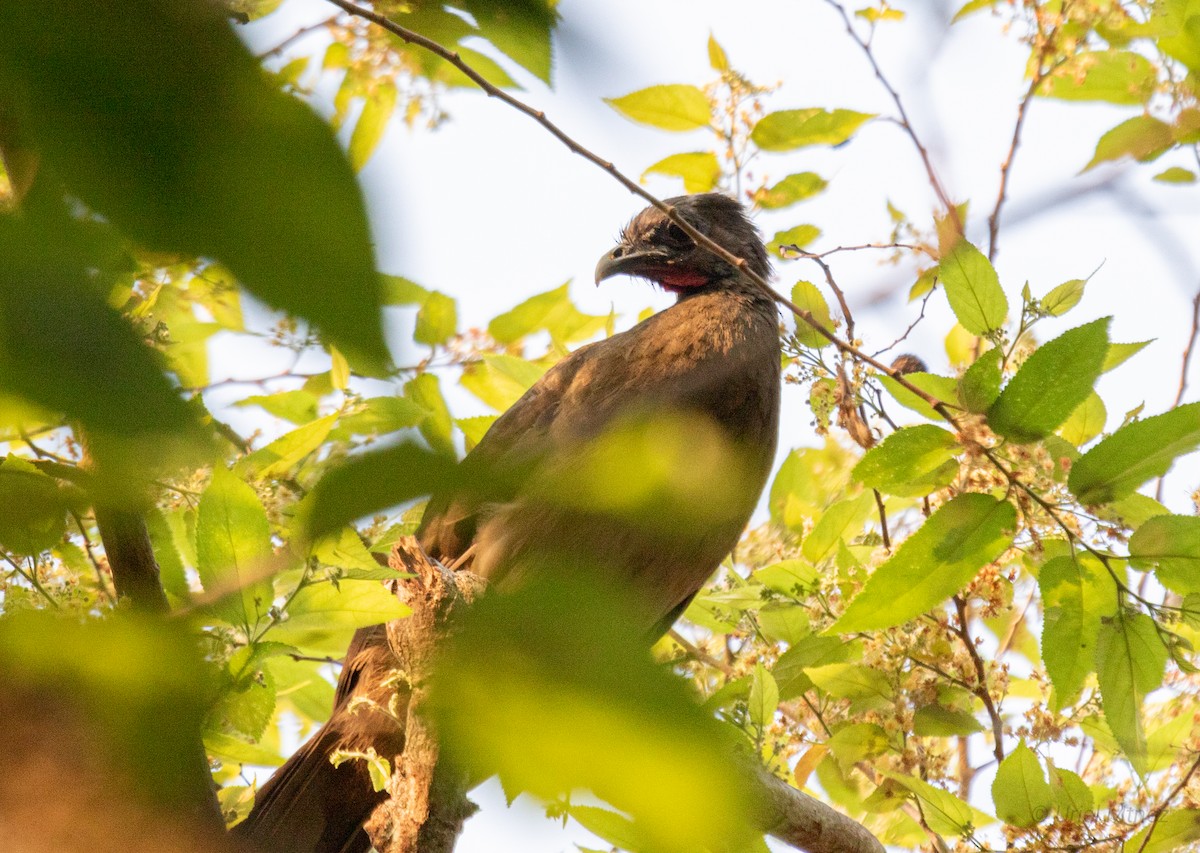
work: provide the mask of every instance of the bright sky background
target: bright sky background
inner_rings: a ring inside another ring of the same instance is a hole
[[[435,133],[394,124],[360,178],[371,208],[381,269],[456,296],[463,325],[483,326],[496,313],[571,279],[571,295],[584,312],[624,314],[626,325],[645,306],[665,307],[672,298],[624,278],[592,285],[594,263],[612,244],[618,229],[643,204],[603,172],[571,153],[528,118],[475,92],[455,90],[442,101],[452,119]],[[1042,340],[1099,316],[1113,315],[1113,341],[1158,340],[1098,385],[1113,429],[1126,411],[1144,402],[1146,415],[1165,411],[1174,399],[1191,318],[1190,300],[1200,285],[1200,207],[1197,187],[1157,185],[1150,177],[1170,165],[1197,166],[1176,152],[1149,166],[1118,165],[1079,175],[1104,130],[1137,113],[1134,109],[1040,100],[1032,105],[1010,184],[996,267],[1014,308],[1026,279],[1035,294],[1096,271],[1081,305],[1064,318],[1039,325]],[[848,108],[890,116],[895,110],[833,10],[822,0],[686,0],[562,0],[553,92],[511,62],[498,58],[526,90],[522,96],[582,143],[634,176],[667,154],[709,148],[707,131],[671,134],[629,123],[600,100],[659,83],[710,82],[705,40],[714,33],[735,67],[759,83],[783,82],[767,108]],[[875,43],[878,60],[900,94],[952,197],[972,200],[967,237],[986,247],[985,218],[995,200],[1000,162],[1009,147],[1027,51],[986,12],[946,30],[958,2],[896,2],[910,19],[879,29]],[[843,147],[762,156],[754,168],[776,180],[792,172],[814,170],[831,182],[824,195],[758,222],[767,234],[808,220],[823,227],[814,250],[885,240],[890,229],[885,204],[888,199],[920,224],[935,203],[916,152],[897,125],[877,120]],[[833,272],[846,293],[868,352],[887,346],[917,315],[917,306],[906,304],[911,269],[879,266],[883,252],[834,255]],[[589,844],[588,834],[548,822],[526,797],[508,811],[496,785],[488,785],[473,794],[484,810],[469,822],[458,850],[551,853]],[[329,17],[335,8],[318,0],[291,0],[282,11],[243,31],[256,50],[272,47],[304,23]],[[918,353],[935,373],[950,371],[941,338],[953,321],[943,295],[934,294],[923,322],[902,350]],[[803,389],[787,386],[780,451],[815,443]],[[1189,492],[1200,484],[1194,459],[1169,480],[1164,500],[1177,512],[1192,512]],[[776,263],[781,291],[802,277],[821,284],[820,270],[809,262]],[[214,374],[263,375],[265,368],[213,352]],[[393,339],[397,361],[405,364],[412,318],[396,313]],[[482,403],[463,392],[450,395],[458,416],[488,413]],[[677,181],[654,178],[646,186],[661,197],[683,192]],[[290,57],[322,49],[320,33],[293,45]],[[1200,399],[1200,367],[1193,368],[1187,400]],[[330,89],[318,87],[315,105],[328,115]]]

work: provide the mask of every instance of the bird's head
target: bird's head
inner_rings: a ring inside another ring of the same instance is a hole
[[[655,207],[649,207],[636,215],[622,231],[618,245],[600,259],[595,272],[596,283],[615,275],[625,274],[648,279],[673,292],[682,293],[707,286],[732,275],[733,267],[722,259],[696,244],[681,228]],[[718,192],[672,198],[666,200],[686,222],[736,256],[745,259],[750,270],[766,278],[770,273],[767,254],[760,236],[739,202]]]

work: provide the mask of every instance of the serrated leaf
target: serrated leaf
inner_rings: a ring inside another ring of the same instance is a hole
[[[1166,810],[1159,818],[1127,840],[1122,848],[1124,853],[1173,853],[1187,848],[1190,843],[1200,840],[1200,809],[1190,808]]]
[[[549,332],[553,340],[562,343],[576,342],[590,337],[603,329],[607,318],[603,316],[585,314],[578,310],[569,298],[569,282],[547,292],[538,294],[524,301],[512,309],[493,318],[488,325],[488,333],[501,344],[510,344],[532,333],[543,330]]]
[[[1128,614],[1119,610],[1116,616],[1103,622],[1099,631],[1096,665],[1105,721],[1124,753],[1139,773],[1144,772],[1146,759],[1146,740],[1141,714],[1142,701],[1147,693],[1161,686],[1168,653],[1157,632],[1153,619],[1143,613]]]
[[[1136,568],[1155,571],[1155,576],[1165,587],[1181,594],[1200,593],[1200,516],[1160,515],[1145,521],[1134,533],[1129,541],[1130,563]]]
[[[498,416],[489,415],[455,419],[455,423],[463,433],[467,452],[475,447],[494,423]]]
[[[218,466],[200,500],[196,526],[197,570],[206,593],[222,597],[212,608],[227,621],[250,632],[265,616],[274,598],[270,583],[265,580],[271,568],[272,549],[270,527],[266,512],[253,489],[238,477]]]
[[[868,451],[851,472],[854,479],[868,486],[890,494],[909,497],[918,497],[927,495],[951,482],[957,473],[958,466],[954,459],[963,450],[952,433],[933,425],[918,425],[898,430],[890,435],[880,444]]]
[[[378,84],[364,103],[362,111],[355,125],[349,144],[349,156],[351,164],[356,172],[361,171],[371,157],[380,142],[394,112],[397,99],[397,90],[394,84],[385,80]]]
[[[298,427],[239,460],[233,469],[239,476],[254,479],[287,476],[310,455],[318,450],[325,441],[338,418],[334,413]]]
[[[454,299],[437,291],[431,291],[427,296],[417,313],[414,340],[419,343],[430,345],[445,344],[457,331],[457,307]]]
[[[480,362],[468,366],[462,373],[460,384],[482,401],[498,411],[505,411],[517,401],[545,372],[545,367],[518,357],[506,355],[485,355]]]
[[[934,786],[918,778],[883,770],[883,775],[904,787],[920,801],[923,816],[931,829],[938,834],[964,836],[972,834],[975,830],[994,821],[993,817],[972,807],[946,790]]]
[[[345,579],[336,586],[328,582],[311,583],[296,593],[286,609],[287,619],[273,626],[268,635],[273,640],[318,653],[322,652],[338,654],[344,651],[350,635],[355,629],[388,621],[406,616],[411,611],[379,581]]]
[[[1082,447],[1102,432],[1107,420],[1107,411],[1101,398],[1093,391],[1072,413],[1059,429],[1058,434],[1077,447]]]
[[[913,733],[919,736],[947,737],[956,736],[967,736],[983,730],[983,725],[969,712],[955,710],[938,705],[926,705],[915,711],[913,719]]]
[[[1001,368],[1002,351],[997,347],[984,352],[964,373],[958,384],[958,399],[967,411],[978,414],[985,412],[993,405],[999,395],[1002,377]]]
[[[960,240],[953,249],[943,257],[939,266],[939,277],[951,306],[960,324],[971,333],[982,336],[1004,325],[1008,309],[1008,302],[992,264],[978,249],[966,240]]]
[[[1155,159],[1171,147],[1174,143],[1171,127],[1157,118],[1147,115],[1140,115],[1124,121],[1102,135],[1098,141],[1092,158],[1085,167],[1084,171],[1090,170],[1101,163],[1113,161],[1128,156],[1140,162],[1147,162]]]
[[[761,149],[767,151],[787,151],[811,145],[825,145],[836,146],[848,140],[860,126],[875,115],[840,109],[829,111],[818,108],[774,111],[762,117],[756,124],[751,134],[752,141]]]
[[[702,193],[712,191],[716,186],[721,174],[721,168],[713,152],[689,152],[670,155],[648,167],[644,170],[641,177],[643,182],[648,174],[660,174],[682,178],[686,193]]]
[[[1157,73],[1151,61],[1136,52],[1120,50],[1080,52],[1069,57],[1051,71],[1039,86],[1037,92],[1040,96],[1073,101],[1101,101],[1123,105],[1136,105],[1145,103],[1157,85]]]
[[[1075,701],[1087,676],[1095,667],[1097,639],[1102,619],[1114,615],[1118,606],[1116,585],[1097,559],[1087,554],[1080,555],[1055,557],[1042,566],[1038,574],[1038,581],[1043,601],[1044,615],[1041,649],[1042,659],[1055,690],[1054,706],[1059,709]]]
[[[1107,503],[1131,494],[1146,481],[1166,473],[1177,457],[1195,450],[1200,444],[1200,403],[1192,403],[1124,426],[1092,448],[1072,465],[1068,481],[1069,488],[1084,505]]]
[[[801,280],[792,287],[791,301],[802,310],[807,310],[818,323],[831,332],[835,330],[828,304],[818,288],[810,282]],[[797,318],[795,335],[800,344],[807,347],[818,348],[828,346],[831,342],[801,319]]]
[[[802,224],[776,233],[767,245],[768,252],[774,255],[780,255],[786,260],[790,258],[782,254],[781,248],[794,246],[802,249],[818,238],[822,232],[819,227],[809,224]]]
[[[764,209],[771,210],[787,207],[820,193],[828,186],[828,182],[812,171],[789,175],[769,188],[763,188],[755,192],[753,198],[755,203]]]
[[[838,502],[829,507],[823,512],[811,532],[803,539],[802,552],[805,558],[815,564],[826,558],[839,542],[861,531],[863,523],[875,508],[874,496],[870,491],[865,491],[857,497]]]
[[[1025,828],[1035,825],[1050,814],[1053,804],[1051,789],[1035,754],[1022,740],[1012,752],[1000,764],[991,789],[997,817],[1009,825]]]
[[[881,671],[860,665],[847,663],[831,663],[823,665],[808,667],[804,672],[819,689],[836,698],[855,700],[890,700],[895,693],[886,675]]]
[[[1121,364],[1150,344],[1152,340],[1133,343],[1111,343],[1102,368],[1102,372],[1108,372]]]
[[[780,690],[781,699],[786,700],[802,694],[814,686],[807,673],[809,669],[836,663],[845,663],[861,656],[861,644],[843,643],[839,638],[810,635],[794,643],[779,659],[772,670]]]
[[[957,496],[939,508],[917,531],[901,544],[891,558],[879,566],[828,633],[844,633],[875,630],[901,624],[939,605],[969,582],[981,568],[999,557],[1011,544],[1017,514],[1011,504],[982,494],[969,493]]]
[[[1051,289],[1039,302],[1044,312],[1051,316],[1061,316],[1078,304],[1082,297],[1087,282],[1083,279],[1072,279]]]
[[[548,86],[552,86],[553,58],[552,31],[558,19],[556,4],[547,0],[510,0],[504,3],[496,3],[489,0],[464,0],[463,5],[475,20],[481,34],[504,54],[535,75]]]
[[[307,391],[299,389],[266,395],[253,395],[236,401],[232,404],[239,407],[258,406],[274,416],[298,424],[308,423],[317,417],[318,397]]]
[[[605,102],[631,120],[670,131],[688,131],[708,126],[711,120],[711,108],[708,97],[697,87],[684,84],[669,84],[649,87],[617,98],[605,98]]]
[[[883,754],[891,747],[883,727],[876,724],[868,723],[852,723],[837,729],[827,742],[827,746],[843,769],[847,770],[860,761]]]
[[[1107,330],[1110,318],[1104,318],[1071,330],[1042,345],[1030,355],[987,412],[988,425],[998,434],[1018,443],[1028,443],[1047,436],[1066,421],[1073,411],[1088,398],[1099,375],[1109,346]]]
[[[764,729],[772,720],[779,701],[779,691],[774,678],[770,672],[759,661],[751,674],[749,694],[747,700],[747,706],[750,720],[760,730]]]
[[[1066,820],[1077,822],[1094,808],[1094,799],[1091,791],[1085,782],[1074,772],[1056,767],[1052,761],[1047,758],[1047,766],[1054,808]]]
[[[412,400],[405,397],[388,397],[368,398],[362,401],[362,408],[350,414],[341,416],[330,436],[340,439],[348,439],[351,435],[372,436],[384,435],[419,425],[428,413]]]
[[[951,403],[957,399],[958,382],[954,379],[924,372],[916,372],[903,375],[904,380],[943,402]],[[895,400],[905,407],[931,420],[943,421],[942,417],[934,410],[930,404],[889,376],[879,375],[877,379]]]
[[[453,455],[455,451],[452,434],[453,420],[441,391],[440,383],[437,377],[429,373],[422,373],[415,377],[404,385],[405,395],[426,412],[427,416],[420,422],[419,428],[422,435],[434,450],[446,455]]]

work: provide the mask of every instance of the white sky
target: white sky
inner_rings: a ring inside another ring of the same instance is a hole
[[[641,203],[600,170],[570,152],[526,117],[476,93],[455,91],[443,99],[452,119],[434,134],[395,123],[361,177],[371,210],[381,268],[457,297],[462,323],[476,326],[531,295],[572,280],[572,297],[588,313],[622,312],[629,319],[648,304],[663,308],[671,298],[623,278],[593,287],[593,265]],[[1037,100],[1031,109],[1011,181],[997,267],[1013,308],[1027,279],[1035,295],[1097,269],[1081,305],[1065,318],[1040,325],[1042,340],[1099,316],[1113,315],[1112,339],[1158,341],[1098,384],[1113,429],[1126,411],[1145,401],[1147,415],[1166,410],[1177,391],[1181,353],[1190,329],[1190,299],[1200,285],[1200,208],[1197,188],[1159,185],[1149,179],[1168,165],[1197,166],[1179,152],[1145,167],[1117,166],[1078,176],[1100,135],[1136,110]],[[711,30],[737,68],[759,83],[785,82],[767,108],[847,108],[893,116],[892,105],[833,11],[823,1],[562,0],[554,92],[508,61],[505,68],[527,89],[522,96],[578,140],[633,176],[668,153],[708,148],[706,131],[672,135],[628,122],[599,100],[660,83],[707,83],[711,78],[705,44]],[[958,3],[898,2],[911,19],[879,29],[876,52],[956,200],[973,199],[967,236],[981,246],[1024,80],[1025,50],[985,12],[946,31],[945,21]],[[766,155],[755,165],[773,179],[811,169],[831,181],[820,197],[758,221],[767,234],[808,220],[825,230],[814,249],[884,240],[890,228],[884,203],[889,199],[919,223],[926,221],[934,201],[915,151],[895,123],[869,124],[845,147]],[[878,266],[879,256],[855,252],[830,259],[869,351],[885,347],[916,317],[917,307],[905,304],[911,271]],[[508,811],[495,784],[474,793],[484,810],[469,822],[459,850],[549,853],[589,843],[587,834],[541,819],[539,807],[523,800]],[[291,0],[284,10],[249,29],[245,35],[256,48],[271,47],[306,22],[328,17],[334,8],[317,0]],[[937,293],[905,350],[919,354],[935,373],[949,371],[941,337],[953,321],[944,297]],[[813,443],[804,390],[787,386],[780,452]],[[1200,484],[1194,460],[1167,483],[1166,503],[1178,512],[1191,512],[1188,494]],[[803,277],[821,284],[820,270],[809,262],[776,263],[781,290]],[[487,408],[466,393],[454,393],[455,415],[485,414]],[[653,178],[646,186],[661,197],[683,192],[678,182]],[[402,364],[410,320],[398,319],[395,356]],[[1061,205],[1052,202],[1107,178],[1106,188]],[[245,369],[214,351],[214,371]],[[293,55],[314,49],[321,35],[295,45]],[[1189,377],[1198,386],[1186,399],[1200,399],[1200,366]]]

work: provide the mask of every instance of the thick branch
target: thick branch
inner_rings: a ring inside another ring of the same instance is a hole
[[[883,853],[884,846],[862,825],[790,785],[756,764],[750,771],[748,782],[761,809],[761,829],[773,837],[798,849],[814,853]]]

